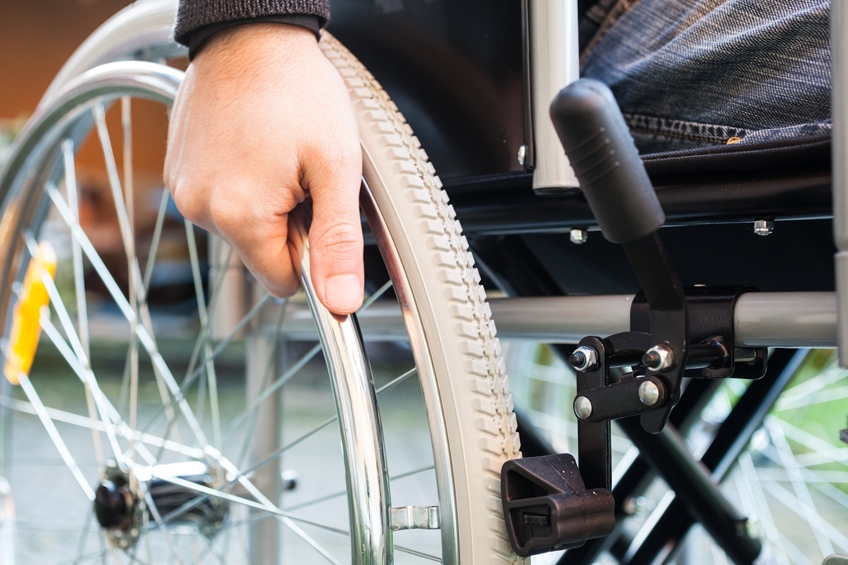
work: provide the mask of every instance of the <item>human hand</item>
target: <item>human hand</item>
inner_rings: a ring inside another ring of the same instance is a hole
[[[275,297],[287,297],[299,289],[299,265],[294,264],[298,253],[289,239],[290,212],[308,197],[312,198],[313,220],[309,232],[311,277],[318,299],[334,314],[345,315],[356,311],[362,303],[364,276],[362,253],[363,243],[358,204],[361,170],[361,153],[355,116],[345,85],[333,65],[325,58],[310,30],[283,24],[250,24],[224,30],[214,35],[190,64],[171,113],[164,181],[181,213],[190,221],[229,242],[251,272]]]

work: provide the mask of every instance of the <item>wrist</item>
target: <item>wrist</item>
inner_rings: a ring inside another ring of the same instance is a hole
[[[196,43],[193,38],[190,53],[193,63],[199,63],[201,59],[214,60],[236,57],[240,60],[249,59],[257,55],[267,55],[275,51],[281,51],[291,56],[298,56],[305,53],[314,52],[317,48],[317,27],[271,21],[251,21],[245,22],[231,22],[224,24],[222,28],[214,30],[204,37],[199,37]],[[308,23],[310,16],[304,16]]]

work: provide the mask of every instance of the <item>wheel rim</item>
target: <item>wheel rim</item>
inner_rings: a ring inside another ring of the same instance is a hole
[[[294,509],[281,509],[267,499],[245,475],[254,470],[220,456],[227,432],[214,417],[211,434],[206,432],[189,405],[184,391],[196,382],[207,383],[211,413],[218,412],[214,361],[239,332],[254,320],[271,299],[264,293],[231,333],[215,345],[208,341],[209,315],[218,297],[212,289],[207,302],[200,276],[200,262],[192,228],[186,229],[201,328],[183,382],[179,384],[158,349],[146,299],[168,199],[163,191],[148,262],[143,270],[135,249],[131,207],[128,213],[105,122],[106,104],[120,98],[126,135],[131,95],[168,103],[175,93],[182,74],[166,67],[142,63],[115,63],[98,68],[69,83],[51,105],[44,105],[20,137],[3,175],[0,188],[8,196],[3,214],[6,227],[3,272],[20,282],[31,257],[38,253],[38,230],[50,213],[58,212],[71,234],[75,289],[82,287],[82,257],[86,258],[129,323],[131,340],[127,353],[131,410],[128,418],[121,418],[91,374],[87,314],[72,318],[55,287],[47,288],[58,323],[45,320],[42,330],[87,386],[89,417],[98,433],[92,433],[95,452],[118,452],[118,467],[134,470],[130,477],[144,506],[143,526],[156,523],[164,533],[169,516],[158,515],[151,493],[145,491],[144,480],[134,478],[136,458],[158,460],[164,449],[214,463],[207,470],[219,479],[215,489],[238,483],[246,493],[240,496],[213,494],[209,485],[189,484],[178,475],[158,477],[166,482],[236,504],[245,504],[249,494],[279,519],[305,541],[308,537],[298,524],[316,527],[315,521],[290,513],[338,496],[337,492],[293,505]],[[127,257],[130,283],[126,298],[79,225],[73,197],[66,202],[57,187],[63,183],[70,194],[75,193],[74,146],[93,124],[101,139]],[[164,386],[162,407],[153,416],[154,424],[138,427],[138,351],[149,354],[160,387]],[[28,404],[6,397],[4,407],[32,413],[39,417],[61,452],[63,443],[54,422],[69,423],[75,415],[45,408],[29,378],[24,374],[21,382]],[[380,457],[369,457],[366,462],[374,463],[368,474],[373,482],[368,492],[370,506],[359,501],[349,505],[352,511],[363,508],[373,514],[368,526],[382,519],[381,529],[388,530],[388,480]],[[274,381],[246,410],[255,409],[291,378],[321,349],[315,346]],[[391,562],[393,548],[412,556],[439,560],[438,555],[403,546],[392,545],[390,532],[384,544],[373,562]],[[179,412],[200,449],[171,440],[168,434],[179,434],[179,426],[173,423]],[[87,483],[73,457],[63,453],[64,462],[90,500],[95,490]],[[15,298],[11,284],[4,284],[0,310],[2,320],[11,320]],[[414,368],[390,380],[378,390],[365,391],[373,400],[415,375]],[[280,448],[278,455],[336,422],[331,418]],[[377,435],[372,445],[382,453],[379,417],[375,404],[369,417]],[[170,423],[162,437],[137,436],[165,419]],[[431,471],[434,463],[397,474],[394,481]],[[230,429],[247,421],[250,430],[256,419],[241,412],[231,422]],[[85,293],[75,290],[74,301],[78,312],[86,313]],[[450,484],[440,481],[438,499],[450,498]],[[364,384],[371,378],[363,355],[359,377]],[[391,287],[391,281],[372,294],[363,309]],[[132,170],[124,170],[124,190],[132,191]],[[315,542],[309,544],[331,562],[338,562],[326,550],[322,551]],[[172,541],[162,534],[175,560],[180,559]],[[344,340],[350,342],[357,329],[349,324]],[[446,465],[447,456],[437,454],[435,466]],[[97,466],[102,472],[106,464],[104,455],[98,455]],[[384,494],[375,497],[374,490],[382,481]],[[416,358],[429,354],[416,347]],[[437,471],[437,475],[449,477],[449,471]],[[351,541],[361,547],[362,536]],[[322,339],[333,333],[329,330],[321,332]],[[156,455],[148,449],[152,445],[160,452]],[[99,437],[105,434],[105,441],[98,447]],[[38,198],[43,184],[46,196]],[[317,302],[307,294],[313,309]],[[368,217],[377,218],[373,209]],[[339,528],[324,528],[339,533]],[[214,554],[211,544],[207,553]]]

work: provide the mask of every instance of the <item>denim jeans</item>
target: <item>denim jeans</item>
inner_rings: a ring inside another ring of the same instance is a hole
[[[616,97],[642,154],[728,144],[751,144],[828,135],[831,128],[831,60],[829,40],[829,0],[618,0],[611,7],[582,55],[582,75],[608,83]]]

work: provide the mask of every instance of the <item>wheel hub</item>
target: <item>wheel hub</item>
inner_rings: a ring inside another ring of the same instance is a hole
[[[187,509],[179,509],[199,496],[199,492],[189,487],[175,484],[168,480],[174,478],[208,488],[219,488],[221,481],[215,478],[220,475],[205,463],[194,461],[182,463],[160,465],[153,468],[141,468],[134,477],[138,484],[134,488],[128,475],[114,464],[107,467],[104,477],[96,489],[93,509],[98,522],[110,540],[120,549],[127,549],[133,546],[142,533],[146,506],[142,493],[146,490],[159,515],[165,517],[179,510],[178,515],[168,519],[169,525],[187,525],[196,527],[199,532],[211,539],[221,530],[229,514],[229,503],[216,498],[208,498]]]

